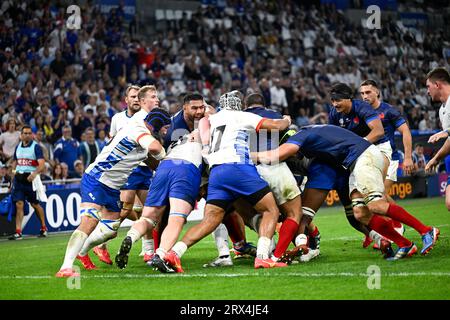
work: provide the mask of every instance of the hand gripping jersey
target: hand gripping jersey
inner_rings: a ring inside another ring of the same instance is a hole
[[[143,119],[136,119],[130,123],[130,127],[125,130],[120,130],[109,143],[108,145],[104,147],[93,163],[87,168],[85,173],[93,177],[102,183],[114,189],[119,189],[127,180],[131,172],[137,167],[139,163],[147,158],[149,145],[155,140],[145,125]]]

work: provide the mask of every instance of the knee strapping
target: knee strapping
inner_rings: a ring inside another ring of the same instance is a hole
[[[107,229],[111,231],[116,232],[120,226],[120,219],[115,220],[103,219],[99,221],[101,222],[101,224],[107,228]]]
[[[366,196],[364,200],[366,204],[370,203],[370,202],[378,200],[382,198],[383,196],[383,194],[378,192],[373,192]]]
[[[101,213],[98,209],[94,208],[81,208],[80,211],[80,215],[83,216],[90,218],[97,219],[95,220],[101,221]]]
[[[145,217],[140,217],[139,220],[142,220],[148,223],[154,228],[157,226],[158,222],[156,222],[149,218]]]
[[[302,207],[303,214],[309,216],[312,220],[315,216],[315,214],[316,212],[312,209],[308,207]]]
[[[170,212],[172,213],[169,213],[169,217],[172,216],[178,216],[184,218],[186,220],[188,216],[188,214],[178,213],[174,212]]]
[[[366,205],[366,204],[363,198],[355,198],[351,200],[352,202],[352,207],[361,207]]]

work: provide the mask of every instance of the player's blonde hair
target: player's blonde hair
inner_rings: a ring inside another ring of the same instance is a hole
[[[139,89],[138,96],[139,100],[143,99],[148,91],[157,91],[156,87],[153,85],[145,85]]]
[[[129,85],[126,89],[125,94],[126,98],[131,90],[135,90],[139,91],[141,88],[139,86],[135,85]]]

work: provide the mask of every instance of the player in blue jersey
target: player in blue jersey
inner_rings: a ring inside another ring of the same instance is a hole
[[[268,164],[284,160],[300,152],[308,158],[317,158],[333,166],[339,166],[350,172],[349,179],[349,191],[355,217],[361,222],[397,244],[399,248],[395,254],[387,259],[396,260],[417,254],[417,248],[415,244],[395,231],[392,221],[380,216],[386,216],[419,229],[423,243],[422,254],[426,254],[434,247],[439,235],[439,229],[424,225],[401,207],[395,204],[389,204],[383,196],[384,190],[383,177],[384,157],[380,150],[366,140],[349,131],[336,126],[324,125],[303,127],[285,143],[275,150],[257,153],[257,157],[260,162]]]
[[[186,252],[187,248],[193,245],[215,230],[221,222],[229,205],[239,198],[242,197],[249,201],[263,217],[259,229],[259,238],[257,248],[257,255],[254,266],[259,268],[283,267],[287,264],[277,262],[270,259],[270,245],[279,215],[279,211],[272,193],[268,185],[259,175],[250,157],[248,142],[250,132],[257,131],[261,129],[284,130],[290,125],[290,118],[285,116],[283,120],[275,120],[263,118],[257,115],[241,111],[242,102],[239,95],[235,91],[222,95],[219,101],[221,111],[201,120],[199,126],[203,144],[205,148],[204,156],[210,168],[207,201],[203,221],[187,231],[181,241],[177,242],[173,248],[175,262],[180,265],[180,257]]]
[[[397,109],[387,103],[380,100],[380,91],[377,83],[373,80],[369,79],[361,83],[359,91],[363,100],[371,105],[373,109],[377,112],[382,122],[385,134],[389,141],[392,150],[392,154],[384,183],[385,187],[385,196],[390,203],[395,203],[393,199],[389,196],[389,191],[392,186],[397,180],[397,171],[399,164],[399,154],[395,144],[394,137],[395,131],[399,131],[402,135],[404,150],[403,171],[407,174],[411,174],[414,169],[414,164],[412,158],[412,136],[406,121]],[[396,229],[403,233],[404,229],[402,224],[397,221],[394,221],[394,225]],[[371,243],[370,238],[366,237],[363,246],[366,247]]]

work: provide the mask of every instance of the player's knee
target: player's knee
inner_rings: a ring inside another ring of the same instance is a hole
[[[158,221],[154,221],[154,220],[147,217],[141,216],[139,219],[139,221],[143,221],[152,228],[152,229],[156,227],[158,223]]]
[[[131,215],[133,208],[134,203],[122,202],[121,205],[120,219],[124,219]]]
[[[101,212],[96,208],[81,208],[80,211],[80,215],[81,217],[85,217],[101,221]]]
[[[308,207],[304,207],[306,206],[302,207],[303,216],[304,215],[308,217],[312,220],[314,219],[316,213],[312,208]]]
[[[370,193],[365,199],[367,206],[371,212],[379,214],[385,214],[389,205],[386,201],[382,201],[384,196],[380,193]]]
[[[364,208],[366,204],[363,198],[353,198],[352,201],[353,214],[355,218],[359,221],[361,221],[364,217],[365,215]]]

